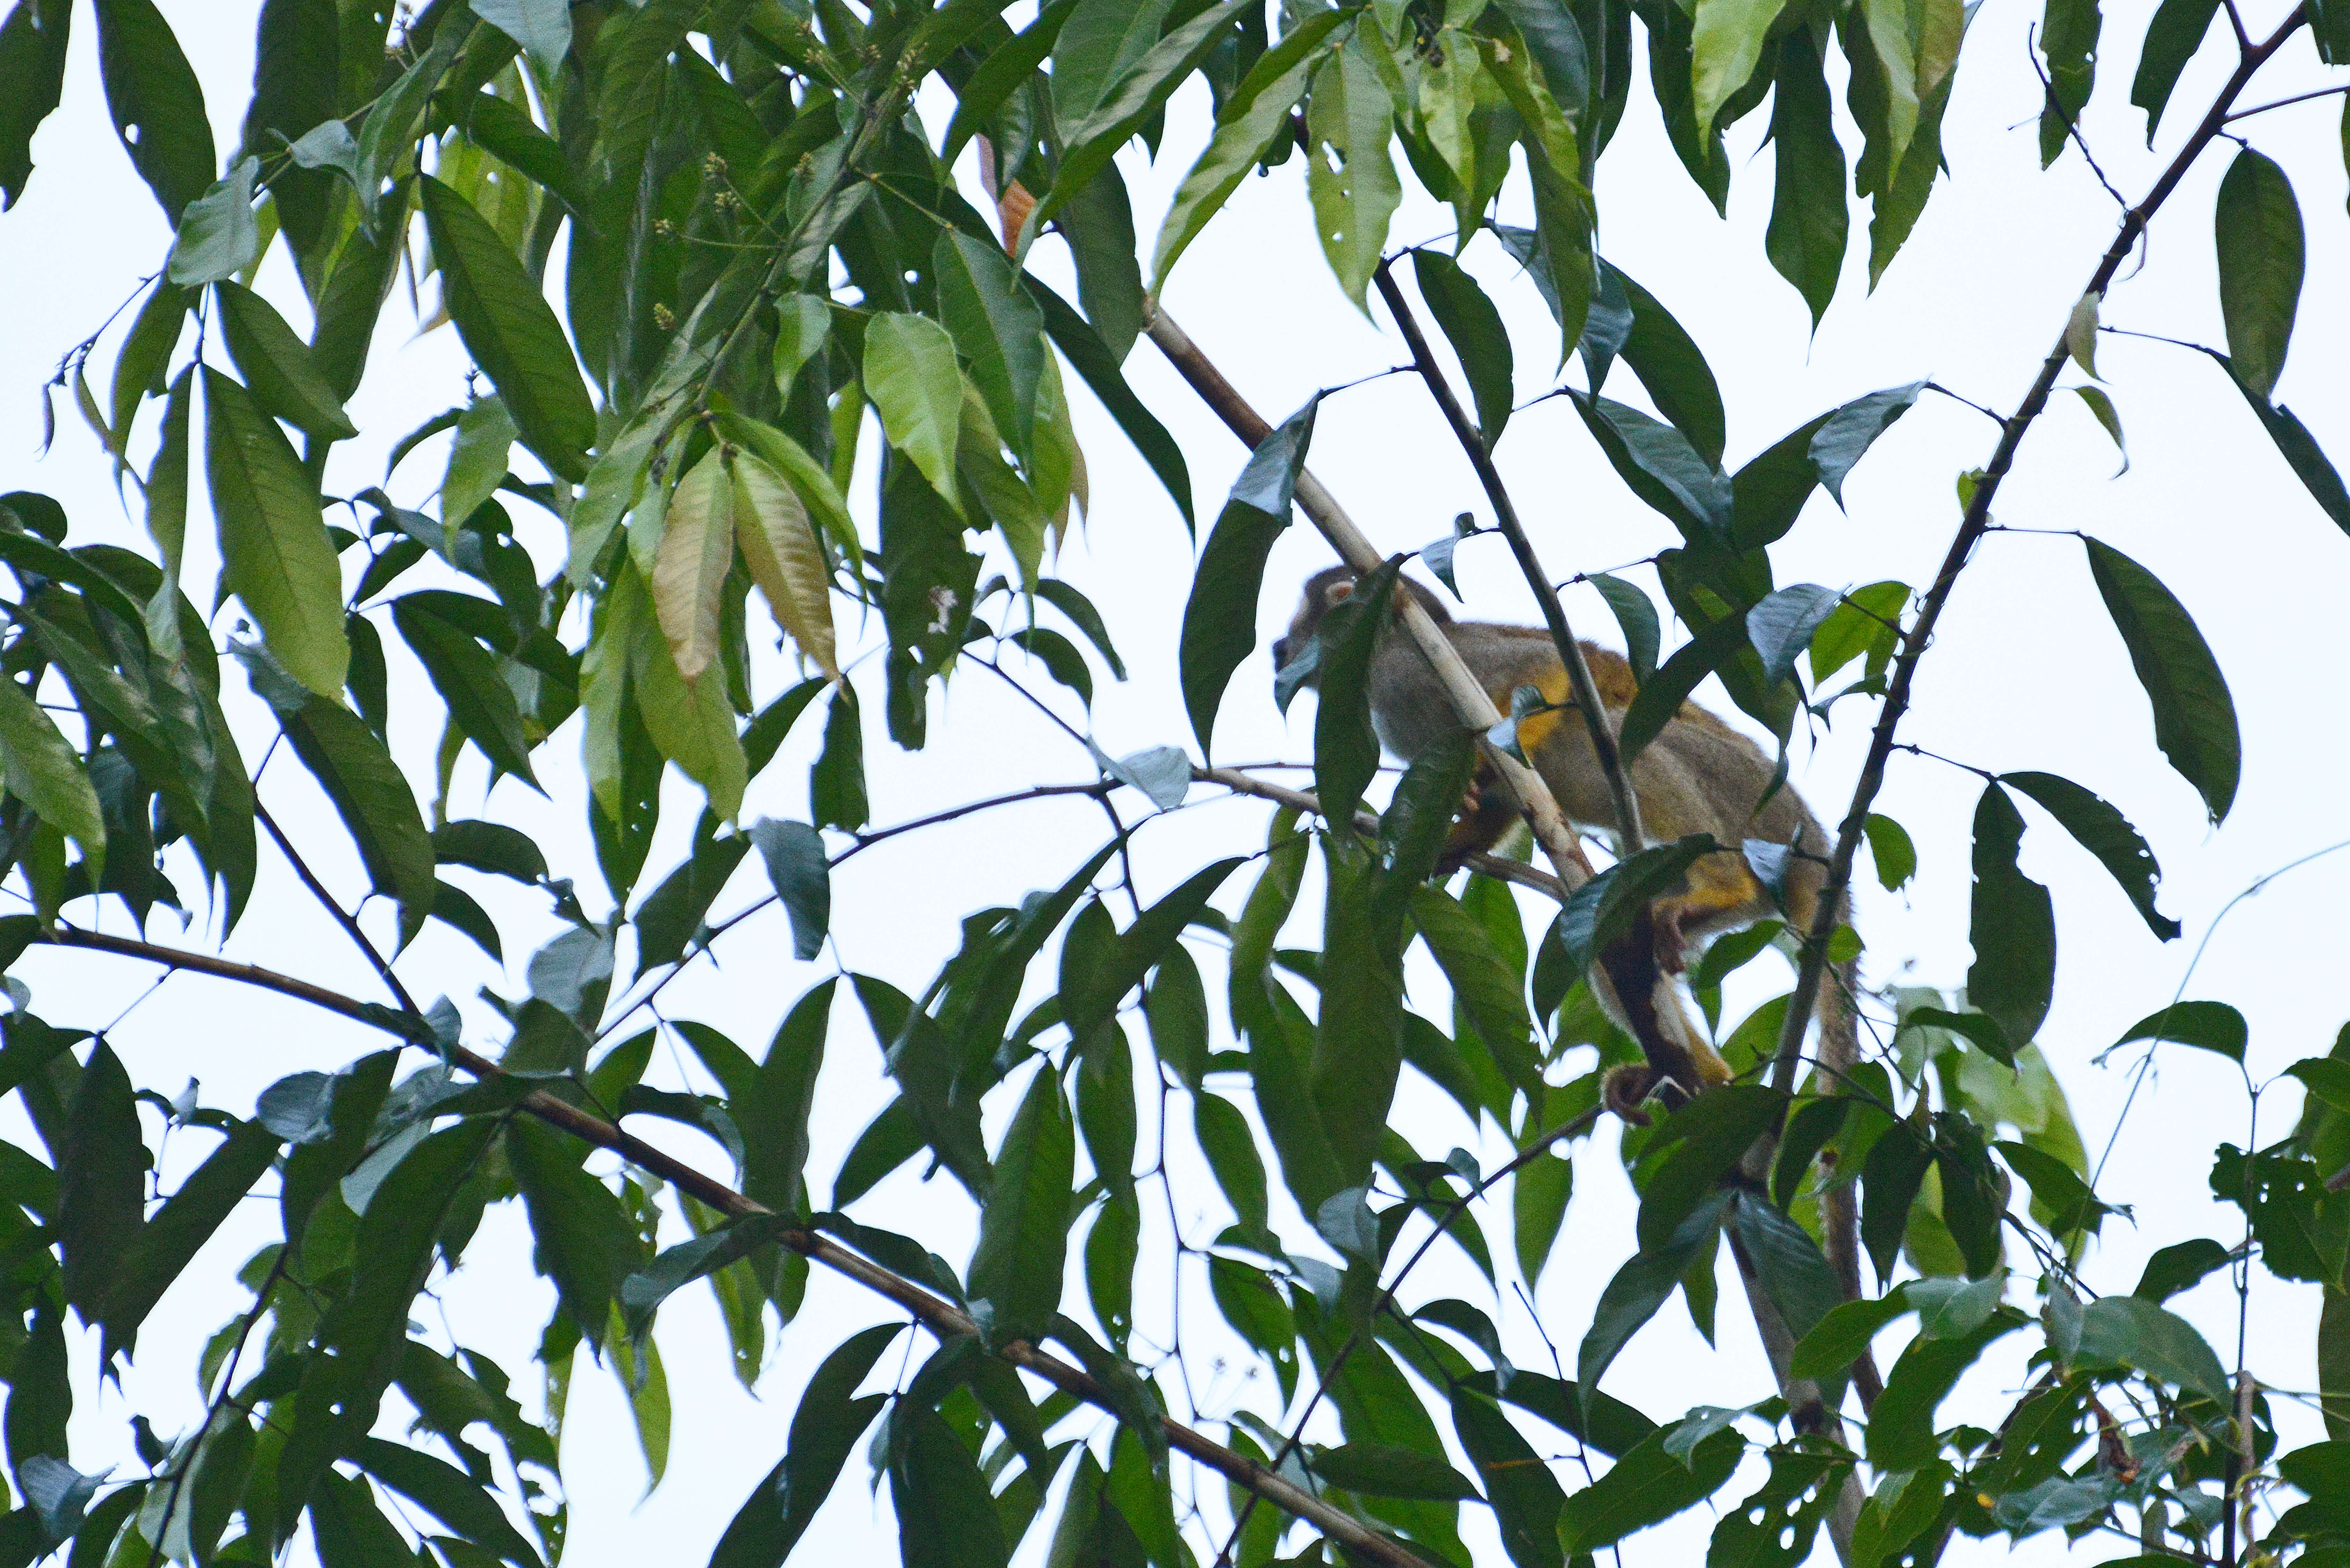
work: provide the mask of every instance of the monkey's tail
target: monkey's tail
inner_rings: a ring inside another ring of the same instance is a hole
[[[1843,1089],[1843,1079],[1857,1061],[1856,964],[1850,961],[1831,965],[1823,977],[1815,1012],[1820,1023],[1818,1091],[1828,1095]],[[1821,1216],[1825,1254],[1847,1301],[1863,1299],[1859,1228],[1854,1183],[1848,1178],[1838,1181],[1821,1195]],[[1852,1377],[1865,1414],[1870,1411],[1884,1388],[1871,1352],[1865,1346],[1853,1365]]]

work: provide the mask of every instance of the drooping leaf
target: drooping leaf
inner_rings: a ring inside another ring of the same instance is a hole
[[[1367,288],[1383,254],[1389,222],[1402,194],[1388,150],[1395,111],[1390,93],[1371,59],[1370,45],[1357,37],[1335,50],[1314,72],[1306,118],[1308,191],[1324,254],[1345,295],[1364,309]]]
[[[799,495],[781,473],[755,456],[742,454],[731,463],[736,541],[745,566],[779,625],[788,632],[798,650],[829,679],[839,680],[830,600],[831,568]]]
[[[167,21],[151,0],[106,0],[96,5],[100,72],[109,109],[123,149],[172,223],[213,183],[217,162],[201,85]],[[65,28],[61,17],[57,24],[61,49]],[[247,172],[244,190],[250,202],[251,173]]]
[[[2166,940],[2178,937],[2179,923],[2161,915],[2155,906],[2155,891],[2161,871],[2145,840],[2111,804],[2071,781],[2043,772],[2023,772],[2002,774],[2000,782],[2031,798],[2045,809],[2109,871],[2155,935]]]
[[[862,383],[879,414],[889,444],[904,454],[951,506],[961,506],[955,479],[955,461],[963,397],[953,339],[941,325],[921,316],[882,311],[866,325]]]
[[[1478,284],[1450,257],[1438,251],[1423,248],[1412,251],[1416,280],[1424,301],[1452,348],[1471,388],[1481,433],[1488,448],[1497,441],[1513,410],[1513,352],[1498,312]]]
[[[932,256],[942,320],[1006,442],[1024,459],[1030,453],[1045,354],[1042,313],[1023,288],[1002,249],[959,230],[941,234]]]
[[[1774,268],[1797,290],[1808,307],[1814,331],[1834,296],[1847,246],[1849,221],[1845,157],[1835,134],[1831,99],[1822,69],[1822,57],[1806,29],[1792,30],[1779,42],[1771,135],[1776,155],[1773,203],[1764,249]],[[1703,0],[1699,8],[1700,48],[1708,36],[1701,24],[1707,13],[1726,8],[1725,0]]]
[[[2056,955],[2053,905],[2046,888],[2019,871],[2015,860],[2023,828],[2022,817],[1995,783],[1985,787],[1975,814],[1973,845],[1974,883],[1969,935],[1976,954],[1968,977],[1968,1001],[1996,1021],[2012,1046],[2019,1048],[2032,1041],[2052,1000]]]
[[[457,192],[430,176],[418,176],[417,190],[443,285],[443,303],[467,349],[498,390],[525,444],[559,478],[577,482],[588,473],[587,452],[596,441],[595,416],[566,336],[538,286],[489,223]]]
[[[2305,244],[2301,216],[2288,177],[2275,162],[2247,146],[2238,152],[2221,182],[2214,213],[2220,305],[2230,365],[2243,386],[2269,400],[2284,365],[2303,283]]]
[[[80,759],[51,717],[16,680],[0,677],[0,773],[9,791],[46,824],[80,846],[94,887],[99,882],[107,852],[107,834],[101,804]]]
[[[340,571],[322,518],[317,493],[284,435],[242,385],[207,366],[200,377],[206,408],[206,462],[226,587],[236,594],[258,623],[278,664],[314,693],[332,701],[344,686],[350,654],[344,627]]]
[[[1256,604],[1265,561],[1275,538],[1288,524],[1297,475],[1303,467],[1319,400],[1318,395],[1293,414],[1259,443],[1243,468],[1201,554],[1184,613],[1179,656],[1186,708],[1204,756],[1210,756],[1216,713],[1232,674],[1255,649]]]
[[[829,1355],[810,1379],[791,1422],[785,1456],[753,1491],[727,1528],[711,1559],[710,1568],[781,1568],[832,1489],[855,1444],[889,1397],[885,1394],[854,1395],[885,1348],[902,1330],[902,1324],[885,1324],[854,1334]]]
[[[358,434],[336,393],[313,363],[311,353],[267,301],[234,282],[224,279],[213,285],[224,337],[245,380],[245,384],[262,408],[312,435],[328,440],[346,439]]]
[[[2184,606],[2143,566],[2095,538],[2084,538],[2091,573],[2153,708],[2157,742],[2175,769],[2201,794],[2213,824],[2223,821],[2233,801],[2241,770],[2241,746],[2232,699],[2211,651]]]
[[[72,6],[66,0],[21,0],[0,25],[0,211],[20,199],[33,169],[29,144],[36,130],[58,103],[62,91]]]

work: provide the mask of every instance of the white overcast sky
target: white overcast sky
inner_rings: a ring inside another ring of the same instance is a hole
[[[2177,993],[2230,1001],[2250,1019],[2255,1079],[2327,1049],[2350,1009],[2339,888],[2350,855],[2296,871],[2212,921],[2248,886],[2350,835],[2341,673],[2350,543],[2309,501],[2219,372],[2199,354],[2109,337],[2098,359],[2130,439],[2128,473],[2078,400],[2060,399],[2027,442],[1997,514],[2015,527],[2090,531],[2147,565],[2188,603],[2230,677],[2244,734],[2243,787],[2220,830],[2154,748],[2148,711],[2071,537],[1992,536],[1977,554],[1924,667],[1905,739],[1965,765],[2058,772],[2116,802],[2153,844],[2181,940],[2158,943],[2096,865],[2032,807],[2023,865],[2054,890],[2063,962],[2043,1040],[2094,1151],[2114,1128],[2136,1054],[2091,1057]],[[1762,257],[1771,174],[1759,113],[1731,137],[1739,185],[1720,222],[1666,148],[1643,78],[1599,180],[1603,250],[1679,315],[1722,381],[1733,464],[1845,398],[1926,377],[2002,410],[2020,395],[2111,234],[2116,210],[2074,153],[2039,173],[2025,0],[1988,0],[1975,18],[1946,133],[1949,181],[1872,297],[1859,212],[1845,288],[1819,332]],[[40,382],[161,263],[168,228],[108,130],[87,11],[76,29],[66,102],[36,139],[32,188],[0,230],[0,485],[57,495],[79,541],[144,539],[66,399],[56,448],[40,455]],[[660,1336],[677,1412],[669,1481],[652,1496],[610,1376],[579,1376],[566,1438],[574,1563],[700,1562],[747,1490],[777,1458],[802,1381],[847,1331],[884,1315],[855,1287],[818,1281],[753,1400],[735,1385],[706,1292],[679,1297]],[[1243,190],[1179,267],[1167,306],[1268,416],[1400,358],[1399,342],[1342,298],[1316,252],[1295,162]],[[1100,841],[1092,806],[1047,802],[899,839],[851,863],[835,888],[840,960],[917,992],[951,948],[963,913],[1058,881]],[[1106,751],[1188,742],[1172,658],[1192,545],[1156,482],[1071,376],[1097,509],[1060,564],[1106,610],[1132,679],[1104,685],[1091,723]],[[1929,396],[1854,472],[1841,511],[1819,495],[1773,556],[1779,582],[1924,581],[1956,524],[1955,475],[1987,460],[1995,431],[1980,414]],[[2136,1214],[2112,1222],[2085,1267],[2098,1288],[2126,1291],[2154,1247],[2241,1230],[2208,1196],[2210,1147],[2248,1137],[2246,1095],[2232,1065],[2172,1046],[2137,1099],[2100,1189]],[[282,1073],[339,1064],[377,1042],[291,1002],[175,979],[111,1037],[141,1084],[203,1078],[204,1099],[241,1114]],[[1484,503],[1415,380],[1395,377],[1326,404],[1311,461],[1382,549],[1413,549]],[[874,819],[883,825],[1026,784],[1089,779],[1085,753],[978,670],[934,701],[929,750],[909,755],[868,737]],[[1921,870],[1907,897],[1863,891],[1869,981],[1962,984],[1973,774],[1904,755],[1878,803],[1916,836]],[[2335,372],[2345,344],[2344,174],[2334,99],[2240,126],[2290,171],[2309,224],[2309,290],[2280,393],[2340,461],[2350,461],[2350,398]],[[1672,535],[1618,484],[1563,403],[1516,419],[1500,459],[1554,577],[1648,556]],[[462,358],[447,331],[420,338],[396,296],[328,487],[346,494],[378,482],[391,442],[462,396]],[[2192,170],[2105,316],[2118,326],[2218,344],[2210,213],[2225,149]],[[1607,1386],[1658,1417],[1769,1392],[1731,1284],[1712,1352],[1673,1303],[1625,1355]],[[225,1232],[152,1322],[126,1386],[165,1431],[198,1410],[190,1374],[203,1334],[244,1304],[227,1274],[275,1226],[259,1213]],[[791,962],[779,922],[747,927],[665,993],[671,1016],[708,1019],[754,1053],[825,965]],[[1537,1299],[1542,1324],[1568,1357],[1631,1234],[1630,1194],[1606,1147],[1585,1148],[1575,1204]],[[448,1319],[521,1378],[553,1295],[528,1269],[519,1218],[495,1214],[443,1296]],[[2108,176],[2133,198],[2151,182],[2229,65],[2218,37],[2186,76],[2154,152],[2126,98],[2144,5],[2116,19],[2086,129]],[[496,1045],[478,985],[519,990],[521,959],[553,929],[536,899],[481,888],[506,929],[508,974],[437,926],[400,962],[411,987],[463,1003],[472,1043]],[[229,952],[371,997],[369,974],[267,852],[260,893]],[[462,767],[452,809],[523,822],[558,846],[557,867],[597,884],[580,819],[575,722],[541,765],[552,804],[508,781],[484,805],[479,760]],[[257,6],[162,1],[200,76],[223,153],[237,143]],[[860,1017],[837,1012],[810,1172],[818,1191],[888,1090]],[[1213,857],[1261,845],[1265,809],[1245,803],[1187,809],[1136,841],[1146,898]],[[1185,448],[1204,524],[1243,455],[1145,343],[1126,369]],[[146,984],[136,966],[51,953],[19,966],[53,1022],[102,1024]],[[2309,1387],[2315,1294],[2261,1283],[2253,1292],[2252,1367],[2281,1387]],[[1275,715],[1262,656],[1236,676],[1219,731],[1220,761],[1307,757],[1309,727]],[[1522,400],[1549,387],[1556,333],[1531,287],[1482,240],[1468,253],[1513,331]],[[904,1172],[857,1210],[961,1259],[972,1228],[959,1189]],[[316,789],[281,760],[262,790],[348,899],[364,884]],[[1173,100],[1165,162],[1125,162],[1145,244],[1205,126],[1206,92],[1194,83]],[[801,1560],[893,1551],[887,1499],[869,1501],[855,1459]],[[1865,743],[1864,711],[1847,703],[1794,775],[1824,816],[1839,816]],[[1223,1344],[1196,1277],[1183,1286],[1199,1407],[1214,1417],[1251,1393],[1211,1363]],[[1463,549],[1461,582],[1478,614],[1530,619],[1531,604],[1498,547]],[[1420,1148],[1501,1148],[1409,1078],[1397,1120]],[[1300,525],[1274,550],[1260,620],[1268,637],[1327,547]],[[804,815],[812,724],[754,786],[745,815]],[[76,1457],[128,1455],[114,1397],[82,1363]],[[395,653],[395,700],[411,766],[432,754],[421,678]],[[1627,1563],[1690,1561],[1711,1521],[1702,1511],[1626,1548]],[[2232,1358],[2235,1299],[2217,1278],[2176,1302]],[[2013,1355],[1968,1384],[1974,1419],[1994,1425],[2022,1381]],[[681,855],[695,803],[674,786],[646,888]],[[2301,45],[2254,86],[2252,102],[2324,83]],[[1185,1234],[1202,1241],[1224,1223],[1221,1201],[1194,1181],[1176,1199]],[[1549,1364],[1524,1308],[1490,1302],[1521,1364]],[[437,482],[438,443],[402,465],[392,493],[419,505]],[[1421,1290],[1484,1299],[1482,1282],[1439,1255]],[[1394,242],[1447,233],[1445,212],[1408,201]],[[1146,1334],[1165,1332],[1168,1281],[1152,1270],[1139,1285]],[[2291,1084],[2262,1102],[2258,1141],[2282,1135],[2298,1105]],[[1585,635],[1615,638],[1597,596],[1577,589],[1567,607]],[[522,522],[544,576],[561,560],[551,521]],[[282,252],[261,286],[307,327]],[[663,1127],[663,1141],[723,1174],[717,1147]],[[717,908],[734,909],[763,890],[754,857]],[[1958,1542],[1952,1562],[1989,1561],[2005,1542]],[[1501,1561],[1490,1532],[1468,1519],[1480,1562]],[[1035,264],[1058,282],[1066,261],[1048,240]],[[654,1080],[675,1087],[683,1064],[664,1050]],[[2285,1411],[2295,1441],[2316,1435],[2314,1417]],[[2033,1562],[2062,1554],[2061,1535],[2025,1547]],[[1199,1169],[1179,1129],[1176,1166]]]

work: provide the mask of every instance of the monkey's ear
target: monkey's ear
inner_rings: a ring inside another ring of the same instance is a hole
[[[1325,591],[1326,607],[1335,606],[1351,597],[1356,587],[1352,581],[1342,579],[1329,585]]]

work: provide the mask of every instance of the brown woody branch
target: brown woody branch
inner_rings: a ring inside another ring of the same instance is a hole
[[[1430,617],[1408,595],[1396,600],[1402,626],[1430,663],[1463,725],[1478,734],[1484,757],[1508,783],[1523,805],[1537,841],[1570,891],[1595,874],[1573,829],[1538,774],[1482,738],[1504,718]],[[1190,385],[1243,443],[1254,449],[1272,433],[1272,428],[1163,310],[1153,310],[1147,333]],[[1384,559],[1311,470],[1298,473],[1295,499],[1344,562],[1362,572],[1376,571]]]
[[[435,1046],[421,1017],[354,998],[283,973],[216,957],[72,927],[42,931],[37,941],[130,957],[286,995],[440,1053],[451,1064],[484,1081],[505,1076],[501,1065],[460,1045]],[[1312,1524],[1356,1555],[1392,1568],[1427,1568],[1420,1557],[1276,1474],[1272,1469],[1163,1416],[1159,1422],[1168,1445],[1239,1486]],[[774,1211],[675,1158],[545,1090],[533,1090],[515,1108],[622,1158],[733,1219],[773,1219]],[[786,1225],[775,1232],[777,1242],[866,1286],[901,1308],[941,1339],[975,1335],[978,1326],[961,1308],[808,1228]],[[1065,1392],[1114,1414],[1110,1394],[1083,1370],[1033,1345],[1015,1341],[996,1354]]]

